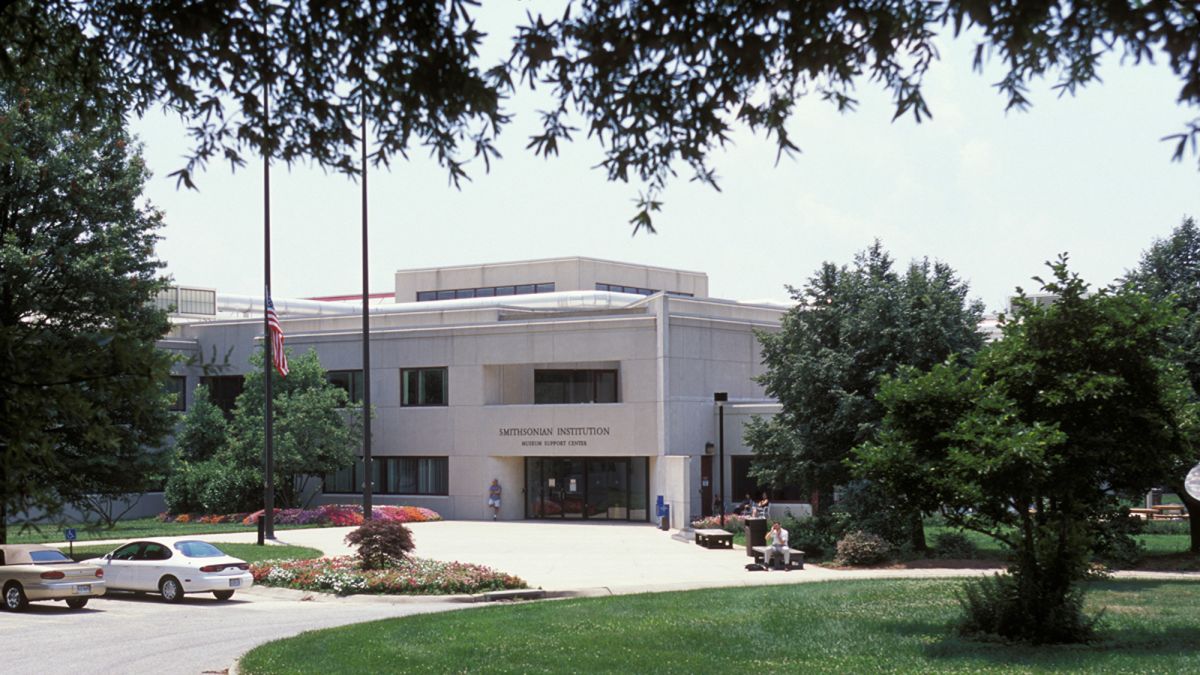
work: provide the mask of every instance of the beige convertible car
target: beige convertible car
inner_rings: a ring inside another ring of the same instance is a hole
[[[103,570],[96,565],[77,563],[55,548],[34,544],[20,545],[0,545],[0,591],[2,595],[4,608],[13,611],[23,611],[31,600],[64,600],[71,609],[79,609],[85,606],[90,598],[104,595],[106,590]]]

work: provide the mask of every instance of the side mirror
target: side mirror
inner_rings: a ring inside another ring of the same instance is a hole
[[[112,553],[109,553],[104,555],[104,560],[108,561],[112,559]]]

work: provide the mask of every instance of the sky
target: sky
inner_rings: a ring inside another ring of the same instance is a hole
[[[824,261],[846,264],[877,237],[900,264],[927,256],[953,266],[990,310],[1001,310],[1018,285],[1033,292],[1048,260],[1068,252],[1072,268],[1093,285],[1105,285],[1136,265],[1143,251],[1189,216],[1200,217],[1200,169],[1196,155],[1172,163],[1173,144],[1159,140],[1182,129],[1199,111],[1175,103],[1181,84],[1165,65],[1123,65],[1116,56],[1106,59],[1097,82],[1073,96],[1059,97],[1048,82],[1034,82],[1030,112],[1004,112],[1005,99],[992,87],[1001,75],[995,66],[980,74],[971,69],[974,44],[969,37],[941,43],[942,58],[927,75],[924,88],[934,118],[918,124],[908,117],[892,122],[894,109],[887,94],[865,79],[858,86],[858,111],[842,114],[816,99],[800,102],[788,131],[803,153],[776,163],[774,142],[739,127],[730,145],[712,156],[722,191],[690,182],[686,167],[662,195],[664,209],[654,217],[658,234],[631,236],[638,184],[609,183],[596,165],[603,156],[599,144],[581,137],[547,161],[524,149],[547,99],[522,91],[506,105],[515,117],[496,143],[503,156],[489,172],[476,165],[460,191],[449,185],[446,173],[420,149],[369,175],[370,291],[391,292],[395,270],[577,255],[705,272],[714,298],[787,300],[786,285],[802,286]],[[153,112],[132,122],[154,175],[146,187],[147,199],[166,214],[157,253],[176,283],[215,288],[221,293],[260,294],[263,288],[261,163],[235,171],[216,163],[197,176],[198,192],[178,188],[168,174],[182,166],[189,140],[179,119]],[[360,187],[349,178],[304,165],[272,168],[272,287],[276,299],[361,292]],[[491,3],[477,18],[489,37],[483,53],[486,66],[506,55],[514,26],[524,15],[526,3]]]

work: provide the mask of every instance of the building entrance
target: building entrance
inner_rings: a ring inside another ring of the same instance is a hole
[[[526,487],[526,518],[538,519],[647,521],[649,516],[648,507],[648,459],[643,457],[567,458],[546,458],[530,457],[525,459]]]

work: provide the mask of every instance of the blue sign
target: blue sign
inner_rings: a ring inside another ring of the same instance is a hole
[[[70,542],[76,541],[77,537],[76,529],[72,528],[66,528],[64,531],[65,539]]]

